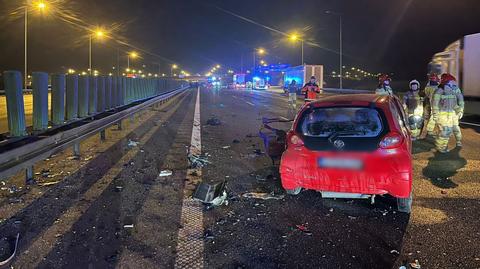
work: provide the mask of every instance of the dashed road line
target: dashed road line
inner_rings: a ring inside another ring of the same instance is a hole
[[[245,101],[246,103],[252,106],[254,106],[256,105],[248,101]]]
[[[174,267],[178,269],[189,268],[204,268],[204,262],[203,219],[203,215],[201,203],[190,198],[191,189],[186,187],[184,190],[184,198],[182,203],[181,218],[181,222],[182,228],[179,229],[178,233],[177,254]],[[201,156],[201,133],[200,110],[200,87],[197,92],[190,149],[190,153],[197,156]],[[201,179],[201,168],[192,168],[187,170],[187,182],[199,182]],[[192,183],[188,186],[192,187]]]

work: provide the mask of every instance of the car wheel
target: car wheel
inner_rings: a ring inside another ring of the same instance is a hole
[[[302,188],[301,187],[297,187],[297,188],[291,190],[287,189],[285,190],[287,194],[292,195],[297,195],[301,192]]]
[[[413,198],[411,192],[410,195],[408,198],[397,198],[397,204],[398,210],[399,212],[410,213],[411,211]]]

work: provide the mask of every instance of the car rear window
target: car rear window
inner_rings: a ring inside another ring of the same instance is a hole
[[[308,137],[328,137],[335,134],[345,137],[377,137],[383,131],[382,121],[381,117],[376,109],[364,107],[332,107],[328,108],[315,108],[305,112],[303,115],[299,124],[299,132]]]

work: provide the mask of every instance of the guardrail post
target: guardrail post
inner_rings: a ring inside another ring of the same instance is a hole
[[[97,77],[95,76],[90,76],[89,79],[89,97],[88,114],[90,115],[94,115],[97,111],[98,90],[98,84]]]
[[[85,117],[88,115],[89,107],[88,108],[89,102],[89,77],[87,76],[83,76],[79,77],[78,100],[78,117],[81,118]]]
[[[53,74],[51,77],[51,86],[52,84],[51,93],[51,120],[54,125],[60,125],[64,123],[65,115],[65,74]]]
[[[76,157],[80,157],[80,141],[79,143],[78,141],[74,143],[73,148],[73,156]]]
[[[32,82],[33,104],[33,131],[42,131],[48,129],[48,74],[43,72],[32,72]]]
[[[25,173],[26,171],[25,175],[26,177],[25,176],[26,181],[25,181],[27,185],[33,184],[34,182],[34,167],[32,166],[30,166],[26,168]]]
[[[106,97],[106,81],[105,76],[99,76],[98,79],[98,93],[97,108],[97,112],[100,113],[105,111]]]
[[[122,130],[123,129],[122,126],[122,120],[119,120],[117,123],[117,130]]]
[[[78,81],[78,75],[70,74],[66,76],[66,120],[69,121],[76,119],[78,116],[79,107],[78,105],[79,101],[78,86],[79,86]]]
[[[24,110],[24,101],[23,97],[22,80],[22,74],[17,71],[3,71],[5,93],[6,97],[7,109],[7,114],[9,131],[9,135],[13,137],[24,136],[26,135],[25,115]]]
[[[101,141],[105,141],[106,139],[106,133],[105,129],[103,130],[101,130],[100,133],[100,137]]]

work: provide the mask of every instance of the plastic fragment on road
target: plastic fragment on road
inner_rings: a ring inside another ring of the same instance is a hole
[[[162,170],[159,175],[161,177],[165,177],[170,176],[174,173],[170,170]]]
[[[15,241],[14,249],[13,252],[6,260],[0,261],[0,266],[3,266],[10,263],[13,259],[15,257],[18,245],[20,235],[21,234],[17,233]]]
[[[59,181],[45,182],[39,183],[36,185],[41,186],[49,186],[57,184],[61,182],[61,180],[57,180]]]
[[[206,156],[207,155],[195,155],[191,153],[188,153],[187,157],[190,164],[190,167],[195,168],[200,168],[210,163],[207,159]]]
[[[216,126],[221,125],[221,121],[217,118],[215,117],[211,117],[211,118],[207,120],[207,125],[214,126]]]
[[[128,142],[127,146],[130,147],[137,147],[139,144],[139,142],[135,141],[129,139]]]
[[[244,193],[241,197],[254,199],[269,200],[279,200],[284,199],[284,195],[278,195],[276,196],[273,192],[271,193],[252,192],[247,193]]]
[[[414,262],[410,263],[410,267],[413,269],[421,269],[421,266],[418,260],[416,259]]]
[[[296,228],[300,231],[301,231],[307,235],[312,235],[312,232],[304,225],[296,225]]]
[[[400,255],[398,254],[400,254],[399,251],[398,251],[394,249],[389,252],[392,254]]]
[[[225,189],[225,181],[215,184],[210,184],[202,182],[198,185],[193,194],[192,197],[195,200],[201,201],[202,203],[211,205],[215,204],[220,205],[224,203],[227,197]]]
[[[222,149],[228,149],[232,146],[223,146]]]

